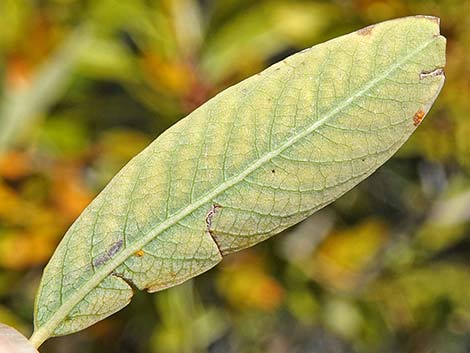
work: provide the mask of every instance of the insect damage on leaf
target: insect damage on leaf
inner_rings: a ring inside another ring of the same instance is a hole
[[[426,15],[416,15],[415,18],[427,20],[432,22],[438,25],[440,24],[440,18],[438,17]]]
[[[252,246],[299,222],[336,199],[366,178],[393,155],[408,138],[429,110],[445,80],[442,69],[445,65],[445,38],[439,35],[438,20],[426,17],[409,17],[376,24],[354,33],[342,36],[295,54],[217,95],[161,135],[122,169],[68,230],[45,269],[37,296],[35,310],[35,331],[31,339],[38,347],[46,338],[79,331],[120,310],[130,302],[134,288],[153,292],[179,284],[212,268],[227,254]]]
[[[94,267],[98,267],[104,264],[109,261],[112,257],[118,253],[121,249],[123,245],[123,241],[122,238],[111,245],[111,247],[104,253],[103,253],[93,260],[93,263]]]
[[[111,275],[122,280],[126,283],[127,283],[131,289],[133,293],[134,291],[137,287],[136,285],[131,278],[126,277],[124,274],[116,272],[112,272]]]
[[[371,34],[373,29],[374,29],[375,25],[371,25],[357,31],[356,33],[363,36],[366,36]]]
[[[212,220],[214,216],[215,216],[217,211],[217,210],[222,207],[219,205],[213,204],[207,214],[205,218],[206,228],[207,233],[209,234],[217,246],[219,250],[221,255],[224,255],[222,250],[219,245],[216,237],[212,228]]]
[[[413,118],[413,122],[414,126],[418,126],[421,122],[425,115],[425,113],[424,111],[420,109],[414,114]]]
[[[429,77],[442,76],[444,75],[444,69],[442,68],[438,68],[430,71],[424,71],[419,74],[420,79],[424,79]]]

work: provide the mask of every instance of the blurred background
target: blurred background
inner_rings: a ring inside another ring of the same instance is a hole
[[[227,257],[217,268],[187,283],[156,294],[137,293],[132,303],[118,314],[78,334],[52,339],[43,345],[41,353],[99,352],[152,353],[371,353],[468,353],[470,349],[470,49],[470,2],[453,0],[338,0],[334,1],[162,0],[0,0],[0,321],[12,325],[28,336],[31,332],[34,296],[42,270],[67,228],[84,208],[124,164],[164,130],[223,89],[304,48],[379,21],[414,14],[439,15],[443,33],[448,39],[445,87],[425,121],[395,157],[354,190],[299,225],[255,247]]]

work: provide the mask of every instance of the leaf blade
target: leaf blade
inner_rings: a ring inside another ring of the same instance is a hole
[[[421,75],[444,66],[445,39],[438,34],[439,26],[434,18],[412,17],[382,23],[336,39],[297,54],[224,91],[168,130],[124,167],[71,227],[47,267],[37,296],[34,341],[39,344],[50,335],[62,335],[83,329],[127,305],[132,295],[132,286],[153,291],[180,283],[216,265],[225,253],[239,250],[263,240],[298,222],[338,197],[369,175],[395,152],[416,127],[416,113],[422,119],[436,97],[444,81],[443,75]],[[407,40],[403,46],[403,35]]]

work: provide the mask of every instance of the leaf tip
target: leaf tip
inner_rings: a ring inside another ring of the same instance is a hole
[[[429,21],[434,24],[433,25],[435,29],[433,30],[435,31],[434,36],[436,36],[436,37],[441,35],[440,30],[440,18],[435,16],[425,15],[417,15],[412,17],[414,18],[414,19],[426,21]]]

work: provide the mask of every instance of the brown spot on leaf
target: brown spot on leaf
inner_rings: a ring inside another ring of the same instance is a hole
[[[440,24],[440,19],[439,17],[424,15],[417,15],[414,17],[419,18],[420,18],[428,20],[435,23]]]
[[[420,109],[414,114],[413,119],[413,123],[415,127],[419,125],[424,117],[425,116],[425,112],[424,111]]]
[[[376,25],[371,25],[369,26],[368,26],[357,31],[357,34],[364,36],[370,35],[372,31],[375,26]]]

